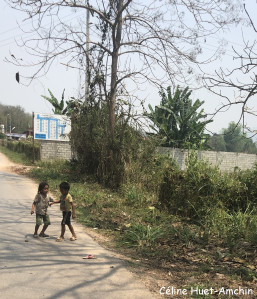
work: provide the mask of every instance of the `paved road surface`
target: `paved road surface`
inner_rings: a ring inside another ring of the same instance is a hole
[[[73,223],[78,238],[76,242],[69,241],[70,232],[66,231],[64,242],[55,242],[55,238],[59,235],[61,217],[58,204],[50,207],[49,212],[52,224],[47,231],[51,239],[34,239],[32,235],[35,223],[35,216],[30,214],[31,205],[37,190],[37,185],[32,181],[24,177],[9,173],[0,170],[0,208],[1,214],[0,221],[1,225],[0,244],[0,299],[6,299],[65,298],[88,299],[101,298],[120,299],[127,298],[132,299],[136,298],[148,299],[155,298],[146,288],[141,281],[137,281],[125,267],[122,261],[118,259],[110,252],[100,246],[87,235],[85,229],[78,224]],[[87,260],[82,258],[88,254],[94,254],[98,259]],[[3,163],[4,156],[0,153],[0,168]]]

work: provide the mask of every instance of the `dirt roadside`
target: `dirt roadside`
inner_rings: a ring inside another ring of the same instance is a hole
[[[26,174],[31,167],[32,166],[25,166],[21,164],[15,163],[9,160],[4,154],[0,153],[0,171],[12,173],[21,174]]]
[[[0,170],[2,171],[11,172],[15,172],[11,169],[16,166],[15,165],[15,164],[8,159],[4,154],[0,153]]]

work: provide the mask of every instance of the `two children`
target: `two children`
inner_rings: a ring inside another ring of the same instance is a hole
[[[61,194],[60,200],[55,201],[50,197],[47,194],[49,190],[49,185],[45,182],[39,183],[38,193],[35,198],[32,205],[31,214],[33,214],[36,207],[36,224],[35,228],[34,237],[38,237],[37,233],[40,225],[41,225],[43,219],[44,224],[43,228],[39,235],[41,237],[49,237],[44,233],[50,223],[49,215],[47,213],[47,208],[53,204],[60,203],[60,208],[63,214],[63,218],[61,224],[61,235],[55,241],[60,242],[64,240],[65,228],[66,224],[69,228],[69,229],[72,234],[71,241],[75,241],[77,238],[74,230],[70,220],[71,216],[75,219],[75,206],[72,198],[69,192],[70,186],[68,182],[63,182],[59,185]]]

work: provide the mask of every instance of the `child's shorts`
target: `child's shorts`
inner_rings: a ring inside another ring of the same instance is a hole
[[[68,211],[63,211],[63,218],[61,223],[62,225],[65,224],[69,225],[71,222],[70,220],[71,216],[71,211],[66,212]]]
[[[36,214],[36,223],[37,225],[41,225],[42,224],[42,220],[45,225],[49,225],[51,224],[50,221],[49,215],[44,215]]]

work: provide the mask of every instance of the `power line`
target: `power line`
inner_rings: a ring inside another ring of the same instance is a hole
[[[22,37],[24,33],[20,33],[22,34],[15,35],[12,37],[1,40],[0,41],[0,47],[4,47],[9,45],[14,44],[16,39]],[[24,26],[17,26],[17,27],[10,29],[4,32],[0,33],[0,37],[2,35],[4,35],[4,33],[18,29],[22,30],[22,27]],[[69,21],[73,19],[74,19],[83,15],[83,13],[80,14],[75,16],[65,21]],[[74,15],[74,13],[72,13],[70,14],[65,16],[61,19],[63,20],[71,16],[72,15]],[[26,35],[29,37],[31,37],[37,34],[35,31],[34,33],[28,34]],[[12,41],[7,43],[3,45],[1,45],[1,43],[11,40]],[[51,24],[52,23],[49,23],[44,26],[47,26]],[[57,24],[58,25],[62,24],[61,23]]]
[[[23,33],[20,34],[12,36],[14,37],[6,38],[0,41],[0,48],[4,47],[9,46],[16,43],[16,40],[22,37]],[[28,21],[23,24],[23,26],[17,26],[6,30],[7,31],[0,32],[0,37],[5,34],[12,31],[19,29],[22,30],[22,27],[23,27],[30,23],[32,21]],[[207,47],[209,47],[217,49],[217,45],[216,45],[209,43],[205,43],[201,44],[201,47],[207,50],[214,51],[211,49]],[[244,47],[244,45],[233,41],[228,41],[224,39],[224,41],[231,45],[235,45],[239,46]],[[227,49],[224,55],[227,56],[234,57],[235,53],[231,50]],[[31,38],[37,34],[37,32],[32,33],[32,32],[26,35],[26,39]],[[79,17],[83,15],[83,13],[81,13],[65,21],[69,21]],[[74,15],[74,12],[63,17],[62,20]],[[217,37],[211,36],[208,38],[216,40],[223,40]],[[50,25],[52,23],[49,23],[44,26]],[[57,25],[61,25],[61,22],[58,24]]]
[[[0,32],[0,37],[5,34],[7,33],[18,29],[22,30],[22,27],[24,27],[31,22],[31,20],[27,20],[23,25],[19,25],[15,27],[5,30],[7,31]],[[13,36],[13,37],[8,38],[1,40],[0,39],[0,44],[6,41],[12,40],[18,38],[22,36],[23,35],[21,32],[21,34]],[[227,43],[243,47],[246,46],[237,42],[226,40]],[[16,42],[14,41],[9,42],[11,43],[7,43],[3,45],[0,45],[2,47],[10,45]],[[68,21],[81,16],[84,14],[82,12],[82,14],[74,16],[73,18],[66,20]],[[209,37],[209,38],[217,40],[221,40],[220,38],[212,36]],[[65,19],[69,17],[75,13],[71,13],[62,18]],[[212,47],[216,47],[213,45],[212,45],[208,44]],[[50,25],[50,23],[49,23],[45,26]]]
[[[18,26],[5,30],[7,31],[0,32],[0,35],[4,35],[5,33],[9,33],[10,32],[21,28],[22,27],[18,25]],[[25,25],[31,22],[32,21],[28,21],[24,24],[23,22],[23,25]]]

